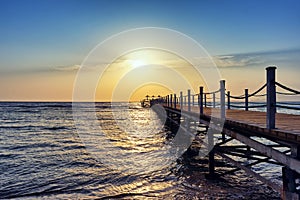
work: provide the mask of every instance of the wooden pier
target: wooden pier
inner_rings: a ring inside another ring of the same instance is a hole
[[[173,127],[174,130],[181,129],[198,138],[202,138],[203,145],[208,149],[209,171],[208,177],[212,178],[223,175],[228,173],[216,172],[215,167],[215,154],[219,155],[237,167],[229,173],[242,169],[252,176],[254,176],[275,190],[281,193],[283,199],[300,199],[300,115],[286,114],[276,112],[277,108],[286,109],[300,110],[299,107],[285,103],[276,102],[276,95],[299,95],[300,92],[283,85],[275,81],[275,75],[276,67],[268,67],[267,70],[266,84],[250,95],[248,89],[245,89],[245,94],[238,96],[232,96],[228,90],[226,92],[224,79],[220,81],[220,90],[212,92],[204,92],[204,88],[200,86],[198,94],[191,94],[191,90],[187,90],[185,97],[181,91],[179,95],[173,94],[149,100],[152,106],[158,104],[163,106],[167,114],[167,119],[166,126]],[[252,167],[264,162],[282,166],[282,184],[280,185],[275,183],[253,171]],[[266,96],[266,103],[257,103],[249,107],[249,97]],[[234,104],[232,99],[243,100],[244,106]],[[265,107],[266,112],[258,111],[250,111],[250,109]],[[279,87],[288,92],[276,92],[276,87]],[[267,94],[260,94],[265,89]],[[239,144],[231,143],[236,140]],[[211,101],[207,103],[209,96]],[[205,131],[200,131],[200,129],[205,129]],[[247,158],[247,162],[243,161]]]

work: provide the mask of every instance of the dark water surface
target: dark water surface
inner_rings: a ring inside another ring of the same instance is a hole
[[[7,199],[11,198],[24,199],[93,199],[97,198],[110,199],[120,198],[129,199],[260,199],[277,198],[279,194],[274,194],[260,183],[244,175],[233,175],[222,181],[209,181],[204,179],[204,172],[199,169],[194,171],[176,161],[178,158],[168,152],[171,148],[170,141],[166,139],[166,131],[163,127],[163,122],[159,120],[155,113],[149,109],[140,108],[138,104],[115,104],[113,110],[110,103],[97,103],[94,109],[85,104],[80,105],[82,115],[75,124],[73,117],[72,103],[0,103],[0,199]],[[92,118],[84,113],[95,113],[99,126],[90,126]]]

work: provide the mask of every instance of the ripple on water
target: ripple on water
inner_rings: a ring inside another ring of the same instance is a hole
[[[240,193],[238,184],[234,185],[234,180],[242,181],[242,176],[237,176],[228,180],[232,181],[233,190],[228,189],[228,184],[214,183],[204,179],[205,172],[189,170],[183,172],[184,164],[176,162],[177,157],[171,157],[168,147],[169,143],[166,139],[166,130],[163,129],[162,124],[158,117],[147,109],[142,108],[137,104],[130,104],[129,109],[127,104],[119,104],[101,103],[96,104],[96,114],[101,127],[81,127],[85,134],[89,136],[90,142],[83,141],[85,135],[78,135],[73,120],[72,103],[0,103],[0,150],[0,198],[44,199],[85,199],[92,198],[158,199],[190,199],[195,197],[204,198],[214,197],[219,198],[230,198],[239,199],[233,195],[233,191],[242,196],[251,194],[246,193],[244,189]],[[80,109],[87,113],[92,111],[88,104],[82,103]],[[89,120],[84,118],[82,124]],[[89,145],[94,145],[92,149]]]

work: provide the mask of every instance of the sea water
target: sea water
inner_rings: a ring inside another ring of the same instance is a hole
[[[181,170],[184,164],[177,162],[180,155],[170,153],[172,149],[172,141],[166,137],[168,130],[163,126],[163,122],[150,108],[143,108],[137,103],[126,104],[122,103],[98,103],[92,104],[82,103],[75,106],[69,103],[5,102],[1,102],[0,110],[0,199],[14,198],[19,199],[92,199],[96,198],[111,199],[121,198],[130,199],[190,199],[198,197],[207,198],[211,196],[223,198],[239,199],[255,193],[259,198],[268,194],[263,188],[259,190],[261,183],[248,185],[247,176],[229,177],[227,181],[214,183],[204,180],[200,170],[196,172],[199,176],[192,175]],[[79,117],[73,113],[81,113]],[[241,186],[242,181],[245,185]],[[251,187],[256,189],[252,191]]]

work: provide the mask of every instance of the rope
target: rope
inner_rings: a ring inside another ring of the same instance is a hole
[[[276,105],[276,107],[281,108],[295,110],[300,110],[300,108],[298,107],[292,107],[288,106]]]
[[[248,98],[253,96],[257,97],[258,96],[264,96],[267,94],[259,95],[255,95],[264,89],[267,85],[268,84],[265,84],[256,91],[251,94],[248,95]],[[229,97],[235,99],[245,99],[246,98],[245,95],[235,96],[230,95]],[[228,96],[228,94],[225,95]]]
[[[266,93],[264,94],[252,96],[255,97],[262,97],[268,95]]]
[[[283,89],[284,89],[291,92],[295,94],[300,94],[300,91],[297,91],[288,87],[281,84],[277,82],[275,82],[275,84]]]
[[[216,91],[203,93],[204,94],[215,94],[221,91],[220,89]]]
[[[277,102],[277,104],[281,104],[290,105],[296,105],[294,106],[300,105],[300,103],[292,102],[291,103],[287,102]]]
[[[262,105],[266,103],[263,102],[250,102],[248,103],[254,104],[258,104]],[[234,102],[233,101],[233,103],[234,103]]]
[[[261,91],[268,85],[266,84],[263,85],[263,86],[253,93],[247,96],[249,97],[254,96]]]
[[[280,92],[276,92],[277,94],[286,95],[298,95],[294,93],[290,93]]]
[[[235,99],[244,99],[245,97],[245,95],[237,96],[232,96],[230,95],[229,97]],[[228,96],[228,94],[226,94],[227,98]]]
[[[248,108],[255,108],[266,107],[266,104],[262,104],[264,105],[258,105],[248,106]],[[230,105],[230,107],[239,108],[246,108],[246,106],[240,106],[234,105]]]

